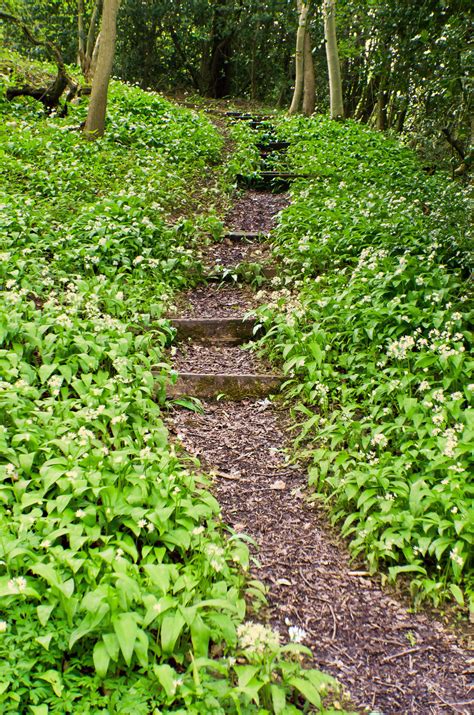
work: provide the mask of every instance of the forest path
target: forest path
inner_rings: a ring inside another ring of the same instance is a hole
[[[288,627],[297,625],[305,631],[303,642],[314,652],[313,665],[337,677],[349,692],[358,709],[387,714],[410,714],[473,713],[474,695],[467,682],[473,666],[452,633],[428,615],[410,613],[402,602],[381,588],[377,580],[351,566],[347,548],[338,538],[323,512],[308,505],[305,499],[307,480],[304,468],[288,463],[285,455],[290,446],[290,416],[259,393],[252,397],[244,389],[237,400],[204,400],[204,414],[175,409],[170,427],[187,451],[198,457],[205,468],[215,474],[214,492],[221,505],[224,521],[238,532],[249,534],[257,544],[252,575],[262,581],[269,590],[269,622],[288,641]],[[239,346],[239,338],[231,335],[222,341],[213,329],[206,335],[178,346],[174,358],[177,371],[209,375],[271,375],[273,369]],[[248,286],[208,284],[190,291],[177,306],[179,318],[241,318],[257,302],[255,293]],[[227,220],[229,231],[270,232],[275,214],[288,203],[288,195],[248,190],[237,203]],[[221,265],[231,266],[241,259],[235,240],[223,239],[214,254]],[[241,245],[246,257],[267,255],[260,241],[249,242]],[[196,396],[210,396],[196,383],[187,383],[188,392],[197,387]],[[213,395],[225,390],[220,382]],[[207,250],[207,256],[212,258],[213,250]]]

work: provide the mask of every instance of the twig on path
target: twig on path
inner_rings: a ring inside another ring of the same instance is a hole
[[[385,686],[390,689],[394,689],[398,691],[404,695],[406,694],[404,689],[396,684],[391,682],[385,681],[379,678],[373,676],[373,680]]]
[[[215,476],[221,478],[234,481],[240,481],[241,479],[241,475],[237,475],[228,473],[214,471],[211,475],[211,476]]]
[[[384,663],[394,660],[405,655],[406,655],[420,651],[419,647],[413,647],[415,648],[406,649],[397,653],[384,657],[381,662]]]
[[[469,711],[463,709],[459,709],[460,706],[468,706],[474,704],[474,700],[467,701],[454,703],[451,703],[443,699],[443,697],[433,688],[431,688],[432,691],[439,700],[441,702],[445,705],[453,710],[453,712],[459,713],[462,715],[468,715]]]
[[[333,631],[332,633],[331,640],[335,640],[335,639],[337,632],[337,621],[336,616],[334,610],[332,606],[328,601],[327,604],[331,612],[331,613],[333,620]]]

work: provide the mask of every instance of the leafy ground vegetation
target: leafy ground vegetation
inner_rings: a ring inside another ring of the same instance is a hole
[[[313,706],[322,713],[321,695],[334,681],[318,672],[301,670],[300,655],[306,650],[295,642],[283,646],[274,632],[251,621],[245,597],[260,588],[245,580],[249,559],[247,546],[233,534],[224,535],[216,502],[194,463],[182,460],[170,443],[162,419],[170,368],[163,355],[172,331],[163,315],[174,292],[195,280],[199,272],[192,249],[201,231],[216,232],[220,226],[213,205],[218,192],[228,190],[242,162],[221,164],[223,138],[205,117],[176,107],[155,95],[115,83],[109,97],[109,128],[103,141],[86,142],[76,130],[86,111],[79,105],[65,118],[47,117],[33,100],[0,101],[2,120],[0,383],[0,708],[3,713],[199,713],[297,713]],[[239,152],[249,141],[244,129],[232,133]]]
[[[301,118],[280,121],[279,138],[292,140],[286,166],[316,175],[293,185],[291,206],[283,212],[275,237],[275,253],[282,262],[283,276],[273,279],[279,290],[258,314],[269,330],[261,343],[277,359],[284,362],[287,395],[295,400],[295,412],[301,416],[298,441],[311,461],[310,480],[316,491],[326,496],[335,522],[340,522],[355,555],[364,555],[373,571],[386,565],[390,579],[407,574],[416,600],[431,599],[437,604],[449,595],[464,605],[466,593],[473,597],[472,564],[474,533],[472,470],[474,428],[471,314],[468,299],[469,262],[466,199],[462,187],[439,175],[426,175],[413,153],[394,140],[351,122],[340,124],[322,118],[307,120]]]

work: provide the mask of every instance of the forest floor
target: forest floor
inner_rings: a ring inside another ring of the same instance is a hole
[[[213,490],[221,506],[224,521],[237,532],[248,534],[255,542],[252,576],[262,581],[268,589],[269,610],[264,617],[286,638],[290,626],[298,626],[305,631],[303,641],[314,653],[312,665],[336,676],[349,692],[355,708],[387,714],[404,713],[431,714],[472,712],[474,697],[467,680],[473,664],[452,631],[427,613],[413,613],[397,595],[382,588],[378,580],[351,563],[348,551],[331,526],[323,510],[309,504],[305,468],[288,460],[292,420],[286,410],[269,399],[244,399],[239,401],[215,400],[203,401],[203,414],[176,408],[169,427],[186,451],[199,458],[204,468],[215,475]],[[264,373],[272,370],[245,348],[210,343],[206,345],[182,344],[173,352],[176,370],[200,373]],[[241,316],[258,303],[255,292],[248,286],[207,284],[191,290],[178,302],[174,316],[199,318]],[[228,230],[269,232],[273,227],[275,214],[289,202],[288,195],[249,191],[242,195],[227,218]],[[268,255],[268,249],[260,242],[238,247],[228,239],[205,250],[205,262],[231,266],[244,260],[260,261]]]

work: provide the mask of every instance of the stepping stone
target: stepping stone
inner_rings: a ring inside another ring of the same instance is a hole
[[[229,240],[233,242],[238,243],[242,241],[264,241],[269,238],[269,234],[267,233],[247,231],[229,231],[224,234],[223,238]]]
[[[199,398],[216,398],[220,396],[236,401],[248,398],[262,398],[278,391],[284,378],[278,375],[240,374],[214,374],[180,373],[175,384],[168,386],[166,392],[168,398],[191,396]]]
[[[251,119],[255,118],[251,114],[239,111],[227,111],[223,114],[228,117],[240,119]]]
[[[269,188],[273,190],[286,191],[290,186],[292,181],[301,178],[317,178],[317,174],[298,173],[274,171],[262,171],[256,176],[237,175],[237,179],[240,184],[250,188],[261,189]]]
[[[210,273],[205,276],[206,280],[212,282],[234,282],[234,276],[240,273],[240,265],[233,266],[223,266],[222,272],[219,271]],[[277,271],[276,266],[262,264],[260,267],[260,273],[258,274],[266,278],[271,279],[277,275]],[[239,282],[242,283],[251,282],[251,280],[245,280],[245,276],[239,276]]]
[[[254,319],[245,319],[242,317],[220,318],[196,319],[188,318],[174,319],[170,320],[171,325],[176,329],[176,340],[181,340],[192,339],[197,342],[210,344],[219,343],[224,343],[228,345],[238,345],[249,341],[255,338],[255,327],[258,322]]]
[[[257,147],[260,152],[269,153],[275,151],[283,151],[289,148],[291,142],[283,141],[271,141],[265,142],[257,143]]]

